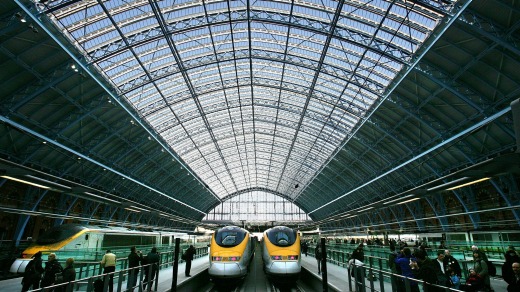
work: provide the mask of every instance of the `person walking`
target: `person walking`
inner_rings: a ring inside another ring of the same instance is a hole
[[[128,256],[128,261],[129,275],[127,283],[127,287],[128,291],[133,291],[133,289],[136,285],[139,271],[139,267],[142,260],[142,253],[136,251],[136,247],[132,245],[130,254]]]
[[[185,251],[185,259],[186,263],[185,268],[185,276],[187,277],[191,277],[190,273],[192,261],[195,254],[196,254],[196,250],[193,245],[189,245],[191,246]]]
[[[110,292],[113,292],[113,282],[114,274],[116,266],[116,255],[109,250],[107,250],[100,263],[103,268],[103,272],[104,274],[111,273],[109,276],[109,282],[108,286]]]
[[[147,291],[146,290],[146,287],[149,283],[149,288],[152,288],[153,284],[153,279],[154,281],[157,272],[160,259],[159,255],[157,251],[156,247],[153,247],[150,252],[146,256],[149,267],[148,271],[145,275],[145,277],[143,281],[143,290]]]
[[[48,260],[45,265],[44,273],[43,278],[41,282],[41,288],[46,287],[54,285],[56,276],[57,273],[61,273],[63,270],[62,266],[59,263],[56,258],[56,254],[51,252],[48,256]]]
[[[24,275],[22,279],[22,292],[29,291],[32,285],[32,290],[36,290],[40,287],[40,283],[41,277],[44,271],[43,264],[41,257],[43,252],[39,251],[33,255],[32,260],[27,264]]]

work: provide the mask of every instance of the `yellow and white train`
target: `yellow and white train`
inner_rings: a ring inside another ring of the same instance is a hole
[[[277,280],[292,281],[297,280],[301,271],[301,255],[300,236],[297,231],[285,226],[276,226],[265,231],[263,235],[262,246],[262,255],[264,264],[264,268],[266,275]]]
[[[247,230],[236,226],[226,226],[216,231],[213,235],[210,246],[209,265],[208,273],[211,279],[216,280],[231,278],[242,278],[246,276],[250,262],[254,255],[255,245],[256,241]]]
[[[52,252],[57,254],[58,258],[65,259],[72,256],[76,261],[98,261],[107,249],[122,249],[125,253],[128,252],[130,246],[166,246],[173,245],[174,238],[188,238],[188,233],[164,232],[147,232],[132,230],[120,227],[112,227],[94,226],[74,224],[66,224],[52,228],[37,238],[36,242],[33,243],[23,251],[22,257],[15,260],[10,269],[11,273],[23,273],[26,266],[34,254],[40,251],[45,255]]]

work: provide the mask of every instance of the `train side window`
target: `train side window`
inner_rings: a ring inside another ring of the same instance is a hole
[[[89,234],[86,234],[85,236],[85,240],[88,240],[89,238]]]

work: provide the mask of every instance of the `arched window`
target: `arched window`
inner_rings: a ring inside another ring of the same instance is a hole
[[[218,220],[245,221],[249,223],[258,222],[281,221],[288,222],[307,221],[311,220],[304,211],[289,201],[279,196],[263,191],[253,191],[235,196],[225,201],[210,212],[208,214],[204,220]]]

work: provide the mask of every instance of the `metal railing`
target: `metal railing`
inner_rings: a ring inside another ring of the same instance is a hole
[[[54,289],[67,292],[80,291],[96,291],[96,285],[102,285],[101,291],[109,291],[110,277],[113,277],[113,291],[121,292],[122,291],[156,291],[160,275],[159,271],[174,265],[175,251],[168,251],[159,253],[159,264],[148,264],[133,268],[128,268],[128,257],[116,259],[116,271],[109,273],[103,273],[103,269],[100,264],[100,262],[84,261],[75,262],[76,276],[77,280],[37,289],[30,291],[45,291],[49,289]],[[205,246],[196,248],[195,258],[206,256],[209,254],[209,248]],[[134,272],[138,272],[138,278],[135,284],[129,286],[128,280]],[[179,255],[184,251],[180,248],[178,258],[179,263],[184,262]],[[148,279],[154,279],[150,282]]]

